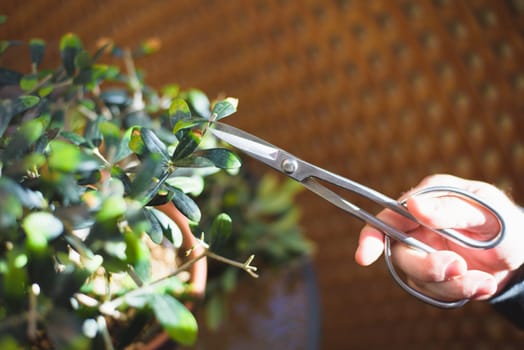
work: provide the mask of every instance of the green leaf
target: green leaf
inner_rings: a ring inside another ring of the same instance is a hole
[[[232,231],[232,220],[230,216],[226,213],[222,213],[217,215],[214,220],[211,227],[209,242],[211,249],[220,248],[223,244],[223,243],[227,241],[231,235]]]
[[[160,155],[165,162],[169,161],[169,156],[166,145],[159,139],[153,131],[147,128],[141,128],[140,131],[141,137],[144,143],[145,148],[151,153],[156,153]]]
[[[171,186],[176,187],[184,191],[184,193],[189,193],[195,196],[200,195],[204,189],[204,179],[200,176],[180,176],[170,177],[165,182]]]
[[[128,144],[130,150],[134,153],[138,155],[142,155],[146,149],[145,144],[141,136],[141,127],[132,127],[130,131],[129,143]]]
[[[150,224],[150,229],[146,232],[154,243],[159,244],[162,242],[163,238],[163,228],[160,222],[150,208],[144,208],[144,214]]]
[[[38,92],[37,92],[40,97],[45,97],[49,95],[54,91],[54,86],[51,84],[47,84],[49,85],[45,85],[38,89]]]
[[[171,156],[172,161],[176,161],[176,160],[184,158],[191,154],[197,148],[200,143],[203,135],[199,132],[191,130],[184,134],[174,151],[172,157]]]
[[[190,220],[195,222],[199,222],[201,218],[201,213],[199,208],[197,204],[188,196],[182,191],[178,189],[173,187],[167,186],[169,190],[173,191],[173,196],[172,201],[176,208]]]
[[[6,266],[5,271],[2,271],[3,293],[10,300],[18,301],[19,300],[26,295],[27,281],[28,278],[26,269],[28,260],[27,254],[20,249],[16,249],[8,250],[3,253],[6,261]]]
[[[184,131],[186,131],[186,129],[194,128],[194,127],[209,123],[210,122],[206,119],[200,118],[192,118],[188,119],[178,120],[173,128],[173,134],[175,134],[178,139],[182,138],[184,135]]]
[[[85,153],[75,145],[59,140],[54,140],[49,143],[50,152],[49,153],[48,163],[51,169],[66,172],[87,172],[97,170],[100,166],[99,160],[92,156]]]
[[[169,295],[163,295],[153,294],[149,304],[155,314],[156,318],[163,328],[172,339],[184,345],[192,345],[196,341],[198,326],[193,314],[181,303],[177,300]]]
[[[64,226],[60,220],[48,212],[33,212],[25,217],[22,222],[22,226],[27,235],[27,239],[26,243],[29,249],[35,251],[41,251],[46,248],[49,241],[59,236],[64,231]]]
[[[73,144],[79,146],[87,146],[92,147],[84,137],[74,132],[70,131],[60,131],[60,136],[69,141]]]
[[[193,115],[195,115],[204,118],[209,119],[211,114],[210,109],[210,102],[207,96],[201,90],[195,89],[191,89],[185,93],[181,95],[187,102]]]
[[[38,75],[36,74],[30,74],[23,76],[21,80],[20,81],[20,85],[21,89],[25,91],[26,93],[31,91],[32,90],[37,86],[38,82]]]
[[[167,177],[168,172],[161,173],[163,165],[161,158],[158,154],[155,153],[144,159],[142,163],[138,169],[132,182],[129,195],[133,198],[143,203],[146,203],[154,197],[160,186]],[[154,180],[158,177],[158,181]]]
[[[213,166],[222,169],[237,169],[241,167],[241,162],[239,157],[234,153],[226,149],[220,148],[216,148],[214,149],[209,149],[197,151],[185,158],[173,162],[174,165],[180,167],[208,167]]]
[[[92,64],[93,64],[91,58],[89,54],[86,50],[80,50],[75,57],[75,65],[77,68],[81,70],[85,70],[91,68]]]
[[[214,106],[212,112],[213,117],[214,116],[215,120],[219,120],[228,116],[236,112],[237,110],[238,103],[238,99],[232,98],[228,98],[224,100],[217,102]]]
[[[162,212],[156,209],[152,208],[148,208],[149,213],[153,215],[160,225],[162,230],[163,236],[167,238],[171,242],[175,248],[179,248],[181,246],[183,239],[180,229],[176,223],[168,216]]]
[[[19,96],[16,100],[12,100],[4,101],[4,103],[0,103],[0,137],[2,137],[10,122],[13,117],[35,106],[40,102],[40,98],[36,96]]]
[[[161,90],[163,97],[170,99],[173,99],[177,97],[180,91],[180,89],[179,85],[175,84],[169,84],[165,86],[161,89]]]
[[[32,63],[36,66],[38,66],[41,62],[43,58],[45,50],[46,44],[44,40],[36,38],[32,39],[31,39],[29,43],[31,59]]]
[[[148,248],[145,243],[140,236],[131,232],[125,234],[126,249],[125,250],[126,258],[126,262],[132,266],[133,266],[135,272],[138,276],[143,282],[148,282],[151,276],[150,253]]]
[[[60,46],[61,57],[63,66],[68,76],[73,76],[76,69],[75,64],[75,60],[77,55],[82,49],[82,44],[79,37],[75,34],[69,33],[61,37],[59,48]]]
[[[173,128],[179,121],[189,119],[191,118],[191,112],[189,107],[185,100],[178,98],[172,101],[168,111],[170,124]],[[176,133],[176,131],[173,132]]]
[[[134,128],[128,128],[120,139],[120,142],[114,155],[113,159],[112,159],[115,163],[120,161],[127,157],[133,153],[130,147],[131,137],[132,132]]]
[[[0,228],[5,228],[17,225],[17,221],[23,214],[23,208],[20,200],[12,193],[8,190],[0,187]]]
[[[100,222],[104,222],[112,220],[123,216],[126,210],[127,206],[124,198],[118,195],[112,195],[104,200],[99,210],[96,214],[96,219]]]
[[[12,137],[7,145],[2,157],[6,161],[16,158],[25,153],[43,134],[50,121],[50,115],[42,115],[44,116],[27,121],[20,125],[16,132]]]

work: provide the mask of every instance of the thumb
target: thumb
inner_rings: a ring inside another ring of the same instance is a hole
[[[415,195],[408,198],[406,202],[409,212],[417,218],[422,223],[431,227],[443,229],[454,229],[465,230],[482,235],[490,236],[499,231],[498,220],[486,209],[474,202],[456,194],[448,193],[428,193],[421,195]]]

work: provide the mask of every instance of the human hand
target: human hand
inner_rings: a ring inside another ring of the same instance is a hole
[[[476,239],[487,240],[494,237],[500,229],[497,219],[486,210],[456,196],[437,196],[425,195],[410,197],[410,193],[432,186],[451,186],[471,192],[491,205],[502,217],[506,224],[506,236],[497,247],[484,250],[467,248],[452,242],[417,224],[387,209],[377,215],[380,219],[424,242],[438,250],[429,254],[419,251],[397,242],[392,242],[392,259],[396,267],[405,273],[409,284],[414,288],[427,295],[440,300],[474,299],[479,300],[490,298],[500,291],[524,261],[524,212],[511,201],[502,191],[491,185],[483,182],[467,180],[449,175],[434,175],[428,177],[405,195],[408,210],[421,222],[434,228],[452,228]],[[355,259],[358,264],[366,266],[376,261],[384,251],[384,237],[382,233],[367,224],[360,233],[359,245],[355,254]]]

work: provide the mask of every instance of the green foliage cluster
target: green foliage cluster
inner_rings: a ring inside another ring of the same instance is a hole
[[[197,200],[200,206],[210,217],[219,216],[227,212],[233,222],[233,227],[224,232],[231,232],[230,235],[217,235],[215,239],[210,241],[213,247],[213,252],[225,257],[243,258],[253,254],[257,256],[257,264],[267,268],[281,268],[292,263],[297,263],[311,255],[314,249],[313,243],[304,236],[300,226],[301,213],[296,203],[296,198],[304,188],[292,179],[279,180],[274,172],[256,175],[245,169],[240,176],[228,176],[221,171],[207,178],[207,187]],[[212,331],[227,323],[228,309],[235,301],[230,298],[240,279],[239,270],[230,265],[210,262],[206,295],[205,312],[206,324]],[[200,223],[202,230],[210,224],[204,218]]]
[[[196,89],[180,90],[175,84],[158,91],[145,84],[141,75],[134,68],[134,57],[153,51],[145,44],[134,50],[126,50],[109,43],[90,53],[76,34],[65,34],[59,44],[61,63],[56,69],[43,68],[42,63],[47,47],[45,40],[35,39],[26,44],[12,41],[0,41],[0,54],[5,55],[12,49],[28,48],[32,63],[28,72],[19,72],[7,67],[0,67],[0,348],[108,349],[125,346],[133,338],[116,340],[108,329],[108,319],[135,315],[129,329],[137,329],[154,318],[172,338],[182,344],[193,344],[197,331],[196,321],[183,302],[184,284],[174,275],[160,281],[152,280],[151,253],[143,235],[148,235],[153,244],[179,247],[181,236],[178,226],[154,207],[171,201],[196,226],[203,216],[193,197],[203,191],[204,177],[222,169],[233,171],[241,166],[239,158],[228,149],[216,147],[212,138],[206,137],[206,131],[212,121],[226,117],[236,111],[237,101],[231,98],[211,102],[204,93]],[[232,228],[228,215],[218,213],[213,228],[215,240]],[[106,288],[102,293],[96,291],[95,278],[102,270]],[[110,282],[117,274],[125,277],[119,289],[112,290]],[[105,57],[121,58],[126,71],[117,65],[103,63]]]

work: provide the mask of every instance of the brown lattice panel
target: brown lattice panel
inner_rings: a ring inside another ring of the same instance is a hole
[[[10,16],[8,25],[0,28],[1,37],[27,39],[40,36],[56,47],[60,36],[67,31],[77,32],[89,45],[101,37],[111,37],[120,43],[130,45],[151,37],[162,40],[162,50],[155,56],[136,62],[148,72],[147,80],[156,87],[174,81],[184,87],[197,86],[212,95],[225,94],[240,98],[239,112],[228,121],[277,144],[312,162],[396,197],[429,173],[445,172],[492,182],[509,191],[519,203],[524,203],[524,2],[520,0],[424,1],[407,0],[269,1],[217,0],[151,1],[145,0],[79,1],[35,0],[28,2],[9,0],[2,3],[3,11]],[[471,303],[457,311],[445,311],[426,306],[405,295],[390,280],[382,264],[366,269],[358,267],[352,260],[361,223],[306,193],[302,202],[306,233],[318,243],[318,249],[315,259],[321,296],[323,349],[393,349],[492,348],[521,349],[524,337],[483,303]],[[20,57],[7,57],[3,60],[20,61]]]

